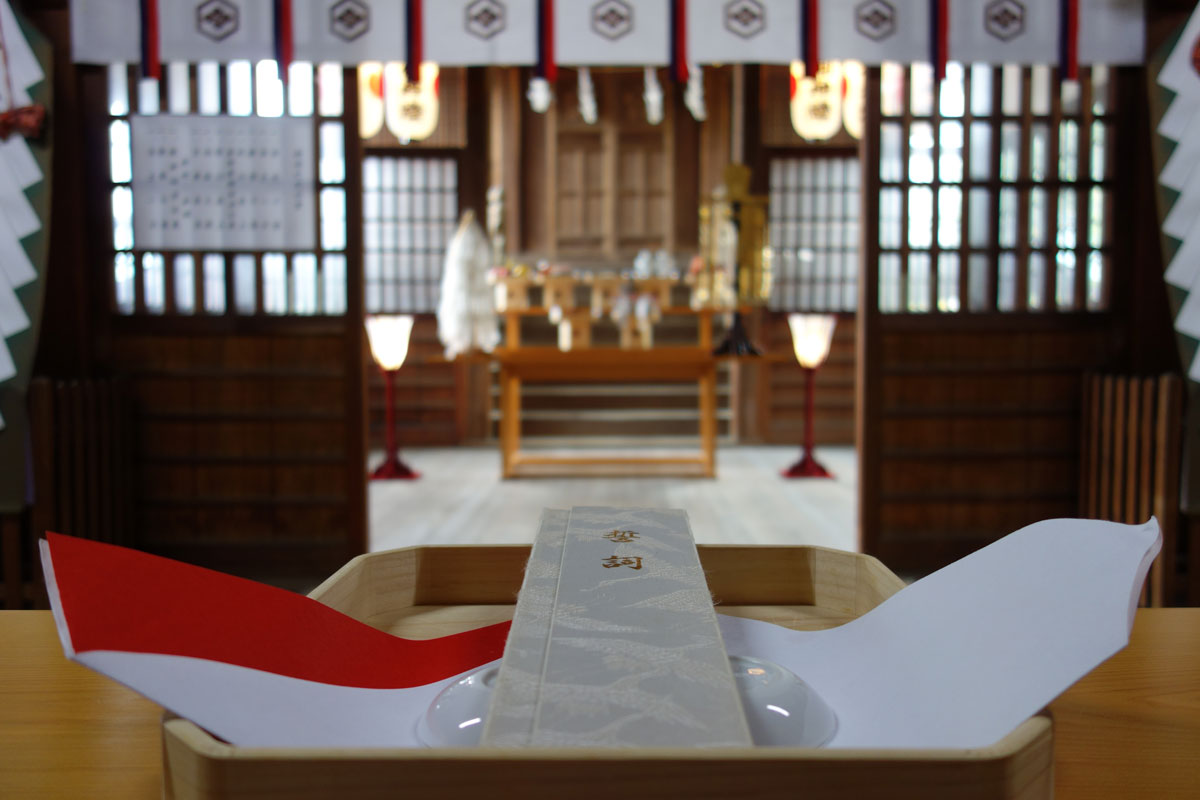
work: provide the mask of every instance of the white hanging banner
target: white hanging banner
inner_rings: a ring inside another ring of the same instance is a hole
[[[23,106],[31,103],[26,89],[44,78],[44,73],[31,47],[22,34],[21,29],[15,15],[7,2],[0,2],[0,28],[6,33],[5,44],[5,60],[10,73],[7,80],[4,79],[4,66],[0,63],[0,109],[7,108],[3,103],[6,99],[14,106]],[[11,80],[14,98],[3,97]]]
[[[1163,115],[1157,128],[1158,133],[1174,141],[1180,140],[1194,120],[1200,121],[1200,103],[1171,103]],[[1196,83],[1197,89],[1200,90],[1200,74]]]
[[[306,118],[213,117],[164,115],[132,118],[133,187],[135,240],[140,248],[182,250],[231,250],[310,249],[315,247],[316,213],[315,209],[313,121]]]
[[[1195,339],[1200,339],[1200,270],[1193,275],[1193,281],[1187,296],[1178,313],[1175,320],[1175,330]]]
[[[299,61],[355,64],[370,61],[405,60],[406,33],[405,3],[398,0],[293,0],[293,25],[294,59]],[[170,54],[164,49],[164,59]],[[434,4],[426,3],[427,9]]]
[[[922,62],[929,59],[929,0],[868,0],[856,4],[839,0],[827,0],[820,4],[818,23],[819,32],[818,51],[820,60],[850,59],[877,65],[885,61]]]
[[[558,63],[565,65],[663,65],[669,62],[670,21],[669,6],[666,0],[608,0],[592,3],[575,1],[555,3],[555,52]]]
[[[528,65],[536,63],[537,52],[536,31],[536,0],[436,0],[423,3],[424,59],[443,65]]]
[[[37,213],[25,193],[22,185],[6,161],[0,161],[0,218],[4,218],[19,240],[42,229],[42,225]]]
[[[1200,170],[1195,167],[1200,158],[1200,114],[1195,111],[1200,104],[1200,12],[1199,6],[1190,17],[1157,76],[1157,83],[1176,94],[1159,124],[1159,132],[1168,139],[1175,140],[1175,147],[1159,174],[1159,184],[1180,192],[1161,223],[1164,233],[1181,241],[1165,272],[1165,282],[1188,293],[1176,314],[1174,324],[1176,331],[1194,339],[1200,339]],[[1200,352],[1196,352],[1187,374],[1191,380],[1200,382]]]
[[[1200,95],[1200,75],[1193,63],[1194,48],[1200,45],[1200,7],[1198,7],[1185,25],[1176,45],[1165,60],[1156,81],[1162,86],[1176,93],[1195,98]]]
[[[174,61],[197,62],[204,60],[227,62],[235,60],[258,60],[274,58],[273,9],[268,0],[162,0],[158,5],[160,28],[160,53],[163,62]]]
[[[800,57],[800,17],[799,2],[792,0],[690,0],[687,11],[687,51],[689,60],[704,63],[788,63]]]
[[[1182,242],[1169,263],[1164,277],[1168,283],[1180,289],[1189,290],[1200,272],[1200,216],[1193,219],[1192,225],[1182,238]]]
[[[0,381],[8,380],[16,375],[16,366],[11,354],[4,339],[0,337]],[[5,424],[4,419],[0,415],[0,430],[4,430]]]
[[[666,0],[559,0],[554,9],[557,60],[568,65],[660,65],[668,63],[670,48],[670,2]],[[430,0],[423,5],[425,56],[444,65],[533,64],[537,53],[537,0]],[[690,0],[687,7],[689,58],[696,63],[785,63],[800,56],[801,0]],[[970,63],[1059,63],[1060,3],[1043,0],[956,0],[949,4],[950,57]],[[292,0],[296,60],[350,63],[405,60],[405,3],[400,0]],[[822,0],[818,5],[819,57],[877,64],[884,61],[919,62],[929,59],[930,0]],[[265,0],[159,0],[160,48],[163,62],[272,58],[273,49],[272,3]],[[73,60],[83,63],[137,62],[140,58],[139,0],[70,0]],[[1144,0],[1079,0],[1079,63],[1140,63],[1144,57]],[[1174,89],[1171,79],[1184,59],[1181,53],[1163,71],[1162,84]]]
[[[1164,233],[1177,239],[1183,239],[1189,232],[1193,225],[1200,217],[1200,168],[1193,167],[1191,179],[1183,186],[1182,190],[1166,215],[1161,226]]]
[[[5,281],[0,281],[0,340],[14,335],[29,328],[30,320],[12,287]]]
[[[72,56],[73,62],[90,64],[135,63],[140,62],[140,5],[138,0],[71,0],[69,13],[71,29]]]
[[[27,188],[41,181],[43,176],[31,149],[22,135],[11,135],[8,139],[0,142],[0,162],[6,163],[20,188]]]
[[[1200,117],[1196,117],[1177,142],[1175,148],[1165,163],[1159,175],[1159,183],[1176,191],[1183,191],[1191,181],[1200,180],[1200,170],[1195,169],[1200,161]],[[1175,103],[1188,103],[1197,102],[1194,98],[1176,98]]]
[[[956,61],[995,64],[1055,64],[1059,61],[1060,3],[1030,0],[957,0],[949,5],[949,58]]]
[[[1144,61],[1145,26],[1144,0],[1079,0],[1079,11],[1078,56],[1080,64],[1138,64]]]
[[[37,275],[36,269],[21,243],[20,238],[15,233],[5,217],[0,217],[0,283],[5,283],[14,288],[19,288],[36,279]]]

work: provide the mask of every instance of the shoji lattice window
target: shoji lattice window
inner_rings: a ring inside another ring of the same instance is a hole
[[[365,303],[367,312],[434,312],[438,303],[444,253],[455,228],[457,215],[457,162],[455,158],[416,154],[412,155],[369,155],[363,161]]]
[[[229,63],[166,64],[162,81],[139,77],[136,67],[115,63],[108,68],[108,98],[113,258],[113,308],[118,314],[181,315],[341,315],[346,311],[346,175],[343,115],[343,73],[340,64],[291,63],[286,84],[281,80],[275,61],[237,61]],[[315,117],[317,195],[316,206],[317,247],[310,251],[154,251],[139,247],[134,234],[134,201],[132,185],[131,115],[159,114],[246,117]]]
[[[1081,80],[1061,83],[1050,66],[950,65],[936,93],[930,66],[885,64],[881,71],[881,112],[879,176],[879,307],[884,312],[1037,312],[1098,311],[1108,308],[1110,277],[1112,103],[1108,69],[1102,66],[1081,69]]]
[[[773,157],[770,168],[769,237],[772,254],[773,283],[769,306],[779,311],[853,311],[857,304],[860,166],[857,157]]]

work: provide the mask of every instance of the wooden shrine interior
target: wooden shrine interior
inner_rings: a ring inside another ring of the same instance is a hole
[[[927,572],[1038,519],[1093,513],[1131,521],[1147,508],[1137,500],[1104,509],[1094,499],[1100,477],[1085,408],[1085,377],[1093,373],[1147,376],[1182,372],[1163,280],[1151,122],[1155,102],[1144,67],[1112,69],[1113,134],[1121,152],[1110,173],[1113,231],[1107,311],[886,314],[878,311],[880,72],[868,70],[865,137],[810,145],[794,134],[787,111],[787,68],[749,65],[705,69],[707,122],[694,121],[675,86],[663,79],[667,114],[658,127],[645,122],[641,70],[594,70],[600,119],[587,126],[576,111],[574,71],[563,69],[556,102],[545,116],[532,112],[523,95],[529,72],[518,68],[444,69],[441,123],[431,140],[403,146],[385,133],[366,141],[346,137],[347,299],[344,316],[275,317],[258,314],[147,315],[139,292],[135,314],[114,314],[105,69],[71,64],[65,0],[15,1],[55,45],[52,241],[32,406],[34,473],[45,490],[25,513],[0,517],[5,533],[3,606],[31,606],[39,602],[32,537],[46,528],[131,544],[157,553],[265,580],[320,579],[367,548],[367,452],[382,445],[383,385],[363,336],[362,160],[404,148],[457,163],[459,208],[483,212],[488,186],[502,185],[509,251],[569,262],[624,264],[642,247],[695,252],[698,204],[714,191],[734,152],[753,169],[753,191],[766,193],[770,159],[797,155],[857,158],[862,165],[860,292],[856,312],[841,312],[830,357],[817,375],[816,442],[858,446],[861,547],[898,572]],[[497,443],[495,369],[487,359],[443,360],[432,314],[421,314],[396,388],[402,447]],[[798,444],[804,412],[803,377],[793,360],[782,358],[722,363],[717,373],[718,442]],[[1200,603],[1200,540],[1195,521],[1180,517],[1179,557],[1165,604]],[[748,317],[753,337],[767,353],[786,356],[792,349],[784,314],[760,309]],[[1191,2],[1146,3],[1150,54],[1187,18]],[[563,399],[528,397],[526,409],[555,406],[632,408],[630,399],[581,391]],[[611,436],[635,438],[662,427],[652,413],[675,402],[669,397],[612,427]],[[562,422],[531,416],[523,430],[530,436],[563,436]],[[343,116],[347,131],[357,131],[357,97],[346,91]],[[1120,415],[1108,423],[1109,445],[1129,429]],[[525,334],[551,344],[553,331],[547,326]]]

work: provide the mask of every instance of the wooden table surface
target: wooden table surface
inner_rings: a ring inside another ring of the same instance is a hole
[[[28,798],[117,798],[132,800],[161,797],[159,707],[119,685],[63,658],[49,611],[0,611],[0,799],[21,800]],[[1056,796],[1060,800],[1092,798],[1200,798],[1200,609],[1140,609],[1130,645],[1054,701]]]

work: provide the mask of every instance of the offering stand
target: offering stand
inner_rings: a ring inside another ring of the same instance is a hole
[[[716,359],[712,353],[712,311],[677,306],[660,310],[665,315],[690,315],[696,317],[698,334],[695,345],[628,348],[573,346],[568,350],[545,346],[521,346],[521,317],[548,315],[548,308],[505,310],[506,341],[494,354],[500,365],[500,437],[503,478],[565,475],[592,475],[609,473],[701,477],[715,477],[716,411]],[[567,381],[604,383],[620,381],[695,381],[699,391],[699,452],[695,454],[665,455],[562,455],[530,453],[521,449],[521,388],[524,383]],[[587,337],[573,337],[575,344],[580,345]]]

